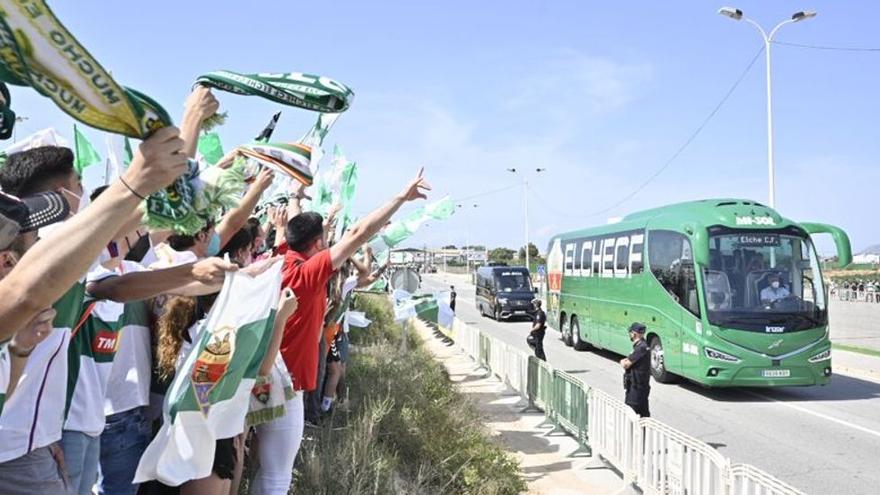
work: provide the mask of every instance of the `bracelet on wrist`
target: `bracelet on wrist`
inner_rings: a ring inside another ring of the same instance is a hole
[[[147,200],[144,196],[140,194],[136,191],[120,176],[119,179],[120,181],[131,193],[137,197],[142,200]]]

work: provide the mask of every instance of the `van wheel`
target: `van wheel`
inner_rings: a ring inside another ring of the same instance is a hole
[[[579,322],[577,316],[572,316],[570,327],[571,329],[572,340],[572,344],[575,350],[580,351],[584,351],[589,349],[589,344],[581,339],[580,333]]]
[[[675,381],[675,376],[668,372],[665,366],[665,356],[661,340],[658,336],[651,337],[650,346],[650,363],[651,373],[655,380],[660,383],[671,383]]]

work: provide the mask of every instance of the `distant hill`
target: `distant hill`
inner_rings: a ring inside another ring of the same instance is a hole
[[[876,244],[868,247],[857,254],[880,254],[880,244]]]

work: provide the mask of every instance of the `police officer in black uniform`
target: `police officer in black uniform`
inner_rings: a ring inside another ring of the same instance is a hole
[[[450,308],[454,314],[455,311],[456,305],[456,300],[457,294],[454,286],[450,286]]]
[[[545,336],[546,328],[546,314],[541,307],[541,301],[536,299],[532,302],[536,310],[531,331],[526,340],[528,345],[534,350],[536,357],[546,362],[546,356],[543,347],[543,340]]]
[[[625,371],[624,376],[625,401],[640,417],[650,417],[649,406],[650,380],[650,351],[645,339],[646,326],[642,323],[634,322],[629,329],[629,336],[633,344],[633,352],[619,362]]]

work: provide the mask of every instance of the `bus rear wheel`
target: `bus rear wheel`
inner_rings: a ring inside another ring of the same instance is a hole
[[[581,339],[580,333],[579,322],[578,317],[572,316],[570,327],[571,328],[572,344],[575,350],[580,351],[584,351],[589,349],[589,344]]]
[[[560,322],[561,338],[563,342],[566,346],[572,346],[573,344],[572,340],[571,325],[567,323],[565,315],[563,315]]]
[[[658,336],[653,336],[650,341],[649,347],[650,349],[650,363],[651,373],[655,380],[660,383],[671,383],[675,381],[674,376],[668,372],[665,366],[665,358],[661,340]]]

